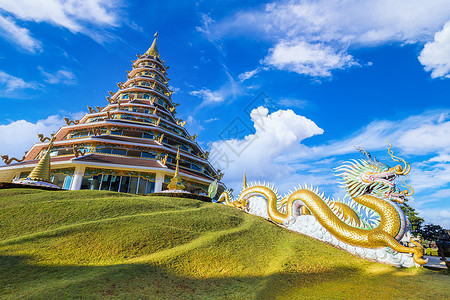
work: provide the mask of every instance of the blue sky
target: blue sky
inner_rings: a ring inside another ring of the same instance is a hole
[[[37,141],[36,132],[50,133],[63,124],[63,117],[77,118],[87,112],[86,106],[106,105],[107,91],[117,91],[116,82],[123,81],[135,55],[144,53],[151,44],[155,30],[159,33],[158,48],[169,69],[170,85],[175,92],[171,98],[180,104],[177,116],[188,121],[186,125],[191,134],[198,134],[198,140],[205,149],[212,149],[211,162],[225,172],[224,183],[238,191],[244,169],[249,180],[271,181],[284,192],[301,183],[317,185],[329,195],[338,196],[342,194],[331,171],[345,160],[360,157],[354,147],[361,146],[387,164],[394,165],[386,150],[386,138],[393,146],[394,152],[411,163],[413,168],[407,181],[417,190],[410,202],[427,220],[450,228],[450,9],[448,0],[424,1],[375,0],[371,1],[342,0],[290,1],[267,2],[259,1],[180,1],[20,0],[10,1],[0,0],[0,98],[3,103],[0,112],[0,153],[20,156]]]

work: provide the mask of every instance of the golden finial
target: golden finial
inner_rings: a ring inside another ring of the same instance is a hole
[[[168,185],[169,190],[184,190],[185,186],[183,184],[181,179],[179,175],[179,164],[180,156],[179,152],[180,150],[178,146],[178,149],[176,159],[176,166],[175,173],[173,177]]]
[[[243,179],[243,190],[247,188],[247,180],[245,171],[244,170]]]
[[[151,46],[146,52],[145,55],[149,55],[156,56],[158,58],[159,58],[159,54],[157,48],[157,43],[158,33],[156,32],[154,36],[155,37]]]

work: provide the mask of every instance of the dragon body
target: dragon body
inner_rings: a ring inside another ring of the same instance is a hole
[[[297,228],[299,232],[309,234],[305,229],[297,226],[309,227],[305,220],[311,223],[319,223],[316,227],[323,231],[328,236],[328,242],[335,240],[334,244],[344,248],[343,245],[361,249],[369,249],[388,248],[392,252],[413,255],[413,259],[416,265],[424,265],[427,261],[423,259],[423,247],[412,239],[407,247],[399,243],[409,237],[408,220],[400,208],[395,202],[402,203],[406,200],[406,196],[412,195],[412,188],[408,191],[400,191],[392,181],[399,176],[408,174],[411,168],[405,161],[395,157],[389,149],[391,155],[395,160],[404,162],[404,167],[398,165],[393,168],[372,159],[368,153],[363,150],[368,159],[353,160],[336,169],[336,175],[342,178],[342,187],[346,189],[347,193],[343,200],[326,198],[316,189],[301,186],[283,197],[279,196],[274,188],[264,184],[256,184],[248,186],[244,177],[244,189],[235,201],[227,190],[219,197],[218,202],[223,202],[227,205],[249,211],[250,203],[255,196],[264,198],[266,202],[266,212],[268,218],[291,229]]]
[[[9,158],[9,155],[1,155],[1,158],[6,165],[12,164],[10,163],[13,161],[21,162],[25,159],[26,155],[24,155],[22,159],[18,159],[14,157]]]

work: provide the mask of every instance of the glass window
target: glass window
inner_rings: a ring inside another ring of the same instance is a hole
[[[110,192],[111,191],[117,192],[119,191],[120,183],[120,176],[111,176]]]
[[[130,180],[130,177],[126,176],[128,177],[122,177],[122,178],[120,186],[120,190],[118,191],[125,193],[129,192],[128,191],[129,184]]]
[[[195,170],[201,171],[201,167],[199,167],[199,166],[195,164],[191,164],[191,168]]]
[[[141,151],[135,150],[128,150],[127,155],[130,156],[137,157],[141,157]]]
[[[144,152],[144,151],[141,153],[141,157],[150,158],[156,158],[156,153],[152,152]]]
[[[155,183],[153,182],[148,181],[147,186],[145,192],[145,194],[149,194],[154,192]]]
[[[146,187],[148,180],[141,178],[140,177],[139,183],[138,194],[145,194],[146,188]]]
[[[87,176],[83,176],[82,183],[80,189],[81,190],[90,189],[91,184],[92,180],[92,178]]]
[[[65,178],[64,183],[62,188],[68,190],[70,189],[70,187],[72,180],[72,176],[67,175]]]
[[[142,137],[144,138],[153,139],[154,136],[153,133],[150,133],[147,132],[143,133]]]
[[[126,155],[127,153],[127,151],[122,149],[112,149],[111,154],[120,155]]]
[[[105,148],[101,146],[97,147],[95,150],[95,152],[100,153],[111,154],[112,149],[110,148]]]
[[[113,176],[109,175],[103,175],[100,188],[101,190],[105,190],[108,191],[109,189],[109,188],[111,181],[111,177]]]
[[[65,177],[65,175],[61,174],[56,174],[51,177],[51,179],[52,183],[62,188],[64,183]],[[23,178],[22,176],[21,178]]]
[[[102,176],[103,175],[95,175],[97,176],[92,176],[91,187],[90,185],[90,190],[99,190],[101,182]]]
[[[131,193],[136,194],[138,186],[139,177],[131,177],[129,185],[129,191],[127,192]]]

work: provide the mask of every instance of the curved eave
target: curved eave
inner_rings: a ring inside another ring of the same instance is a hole
[[[138,92],[147,93],[153,93],[159,96],[160,96],[165,99],[171,108],[173,108],[174,107],[172,103],[171,98],[154,89],[147,89],[142,87],[138,87],[134,86],[134,87],[125,88],[116,93],[118,95],[113,98],[111,98],[111,101],[121,101],[125,100],[130,101],[133,99],[118,99],[119,95],[122,93],[126,93],[135,92],[140,93]]]
[[[132,78],[137,72],[146,71],[154,71],[156,72],[166,80],[164,81],[168,81],[168,79],[166,75],[161,71],[155,68],[148,66],[142,66],[140,67],[134,68],[130,71],[127,74],[127,80],[132,79]]]
[[[145,61],[149,61],[157,63],[157,64],[164,69],[167,69],[167,67],[162,63],[163,62],[157,59],[154,59],[144,55],[144,56],[139,57],[138,59],[133,62],[133,68],[137,68],[135,67],[141,62]]]

